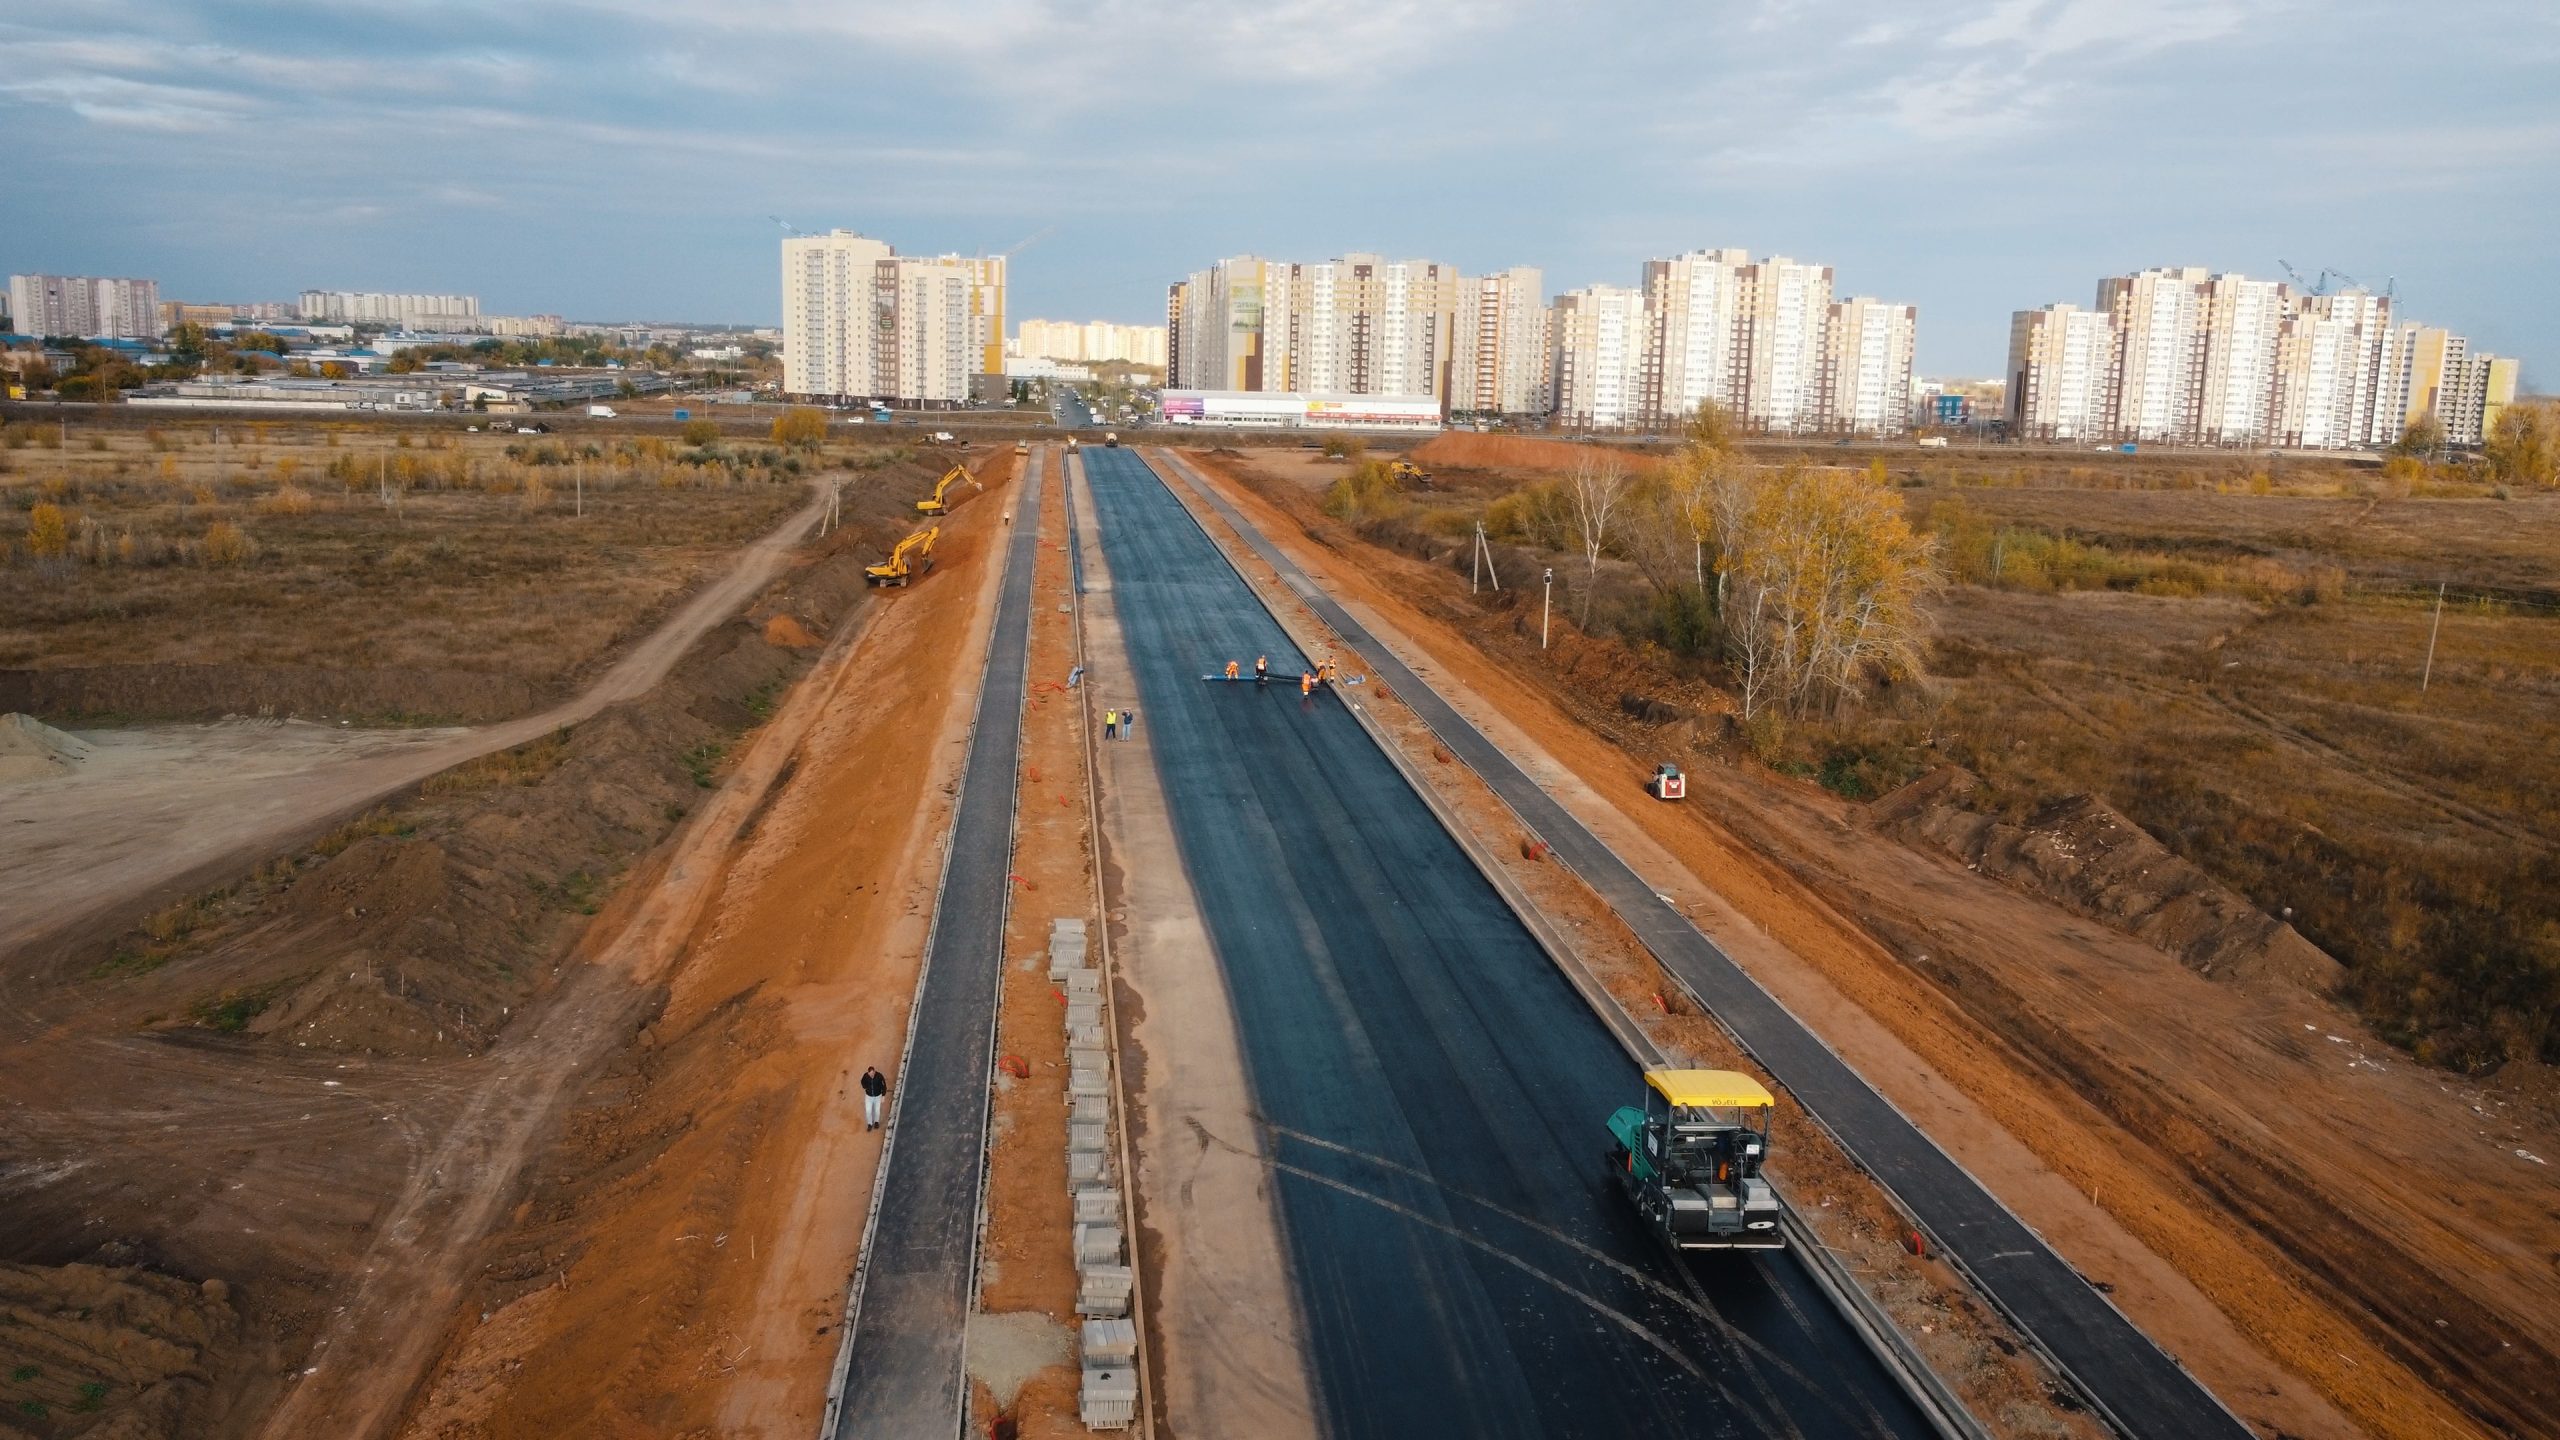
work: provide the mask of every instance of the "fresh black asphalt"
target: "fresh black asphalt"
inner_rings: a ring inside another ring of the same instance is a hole
[[[1209,487],[1194,488],[1334,631],[1356,647],[1458,758],[1477,772],[1561,859],[1604,897],[1646,945],[1765,1067],[1916,1215],[1938,1248],[1971,1272],[1985,1292],[2062,1365],[2119,1428],[2144,1440],[2244,1440],[2251,1432],[2210,1393],[1745,973],[1487,739],[1390,653]]]
[[[995,1021],[1011,863],[1021,713],[1025,701],[1029,609],[1039,520],[1041,461],[1035,453],[1013,497],[1016,519],[1005,539],[1005,571],[905,1060],[894,1075],[889,1149],[858,1290],[835,1434],[841,1440],[958,1435],[965,1392],[963,1337],[972,1296],[976,1224],[985,1149]]]
[[[1182,862],[1199,899],[1229,991],[1265,1136],[1315,1391],[1329,1432],[1341,1436],[1919,1436],[1929,1428],[1791,1257],[1722,1254],[1678,1265],[1637,1223],[1604,1168],[1605,1116],[1638,1097],[1639,1074],[1596,1017],[1336,696],[1300,697],[1296,676],[1307,663],[1163,483],[1129,450],[1088,449],[1084,456],[1115,596],[1137,674],[1139,735],[1163,775]],[[1203,682],[1232,657],[1249,673],[1257,653],[1271,657],[1273,684]]]

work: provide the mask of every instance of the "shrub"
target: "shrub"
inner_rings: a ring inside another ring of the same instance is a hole
[[[771,440],[777,444],[808,448],[822,444],[826,437],[826,418],[823,412],[812,407],[796,406],[789,408],[772,423]]]
[[[228,521],[216,521],[206,532],[201,545],[200,554],[204,564],[227,566],[245,563],[253,553],[252,543],[239,527]]]
[[[69,532],[67,517],[59,506],[48,501],[39,503],[31,510],[28,524],[27,547],[31,556],[40,559],[60,558],[68,550]]]
[[[699,418],[688,421],[682,428],[681,437],[686,443],[698,447],[706,447],[717,443],[721,434],[718,424],[709,418]],[[779,430],[781,421],[775,422]]]
[[[311,493],[287,482],[279,490],[259,501],[259,508],[269,513],[288,515],[307,515],[316,505]]]

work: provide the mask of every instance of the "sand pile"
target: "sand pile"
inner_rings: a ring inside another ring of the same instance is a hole
[[[89,747],[68,733],[56,730],[26,714],[14,712],[0,716],[0,782],[55,778],[71,774],[89,754]]]

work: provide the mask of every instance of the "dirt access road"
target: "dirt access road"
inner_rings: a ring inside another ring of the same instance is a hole
[[[0,787],[0,1009],[21,1016],[12,988],[45,968],[44,952],[107,923],[125,922],[145,907],[218,883],[224,876],[326,830],[389,794],[472,758],[522,743],[652,689],[686,650],[780,573],[827,503],[821,495],[739,553],[733,564],[621,657],[587,691],[552,709],[497,725],[418,732],[311,733],[321,727],[171,726],[93,736],[98,752],[72,775]]]
[[[885,592],[853,649],[809,675],[752,749],[738,783],[763,805],[692,830],[663,880],[626,886],[644,908],[599,920],[597,966],[655,989],[661,1007],[620,1050],[594,1058],[543,1056],[566,1085],[556,1137],[529,1154],[529,1179],[515,1208],[486,1244],[467,1251],[454,1304],[411,1309],[423,1345],[443,1347],[397,1430],[403,1436],[485,1440],[570,1434],[806,1437],[816,1431],[884,1137],[865,1129],[854,1079],[870,1063],[903,1085],[896,1063],[933,908],[942,844],[993,613],[1007,475],[990,468],[988,495],[970,497],[945,524],[935,569],[911,588]]]

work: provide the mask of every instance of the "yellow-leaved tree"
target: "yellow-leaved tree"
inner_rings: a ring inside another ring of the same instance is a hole
[[[827,422],[824,412],[813,407],[794,406],[787,409],[773,421],[770,438],[774,443],[804,448],[813,448],[823,443],[826,437]]]
[[[1716,561],[1728,657],[1739,675],[1745,719],[1772,705],[1797,713],[1853,697],[1865,677],[1916,674],[1925,622],[1924,599],[1938,583],[1931,541],[1911,530],[1898,492],[1872,475],[1798,464],[1775,470],[1734,470],[1714,496]]]

